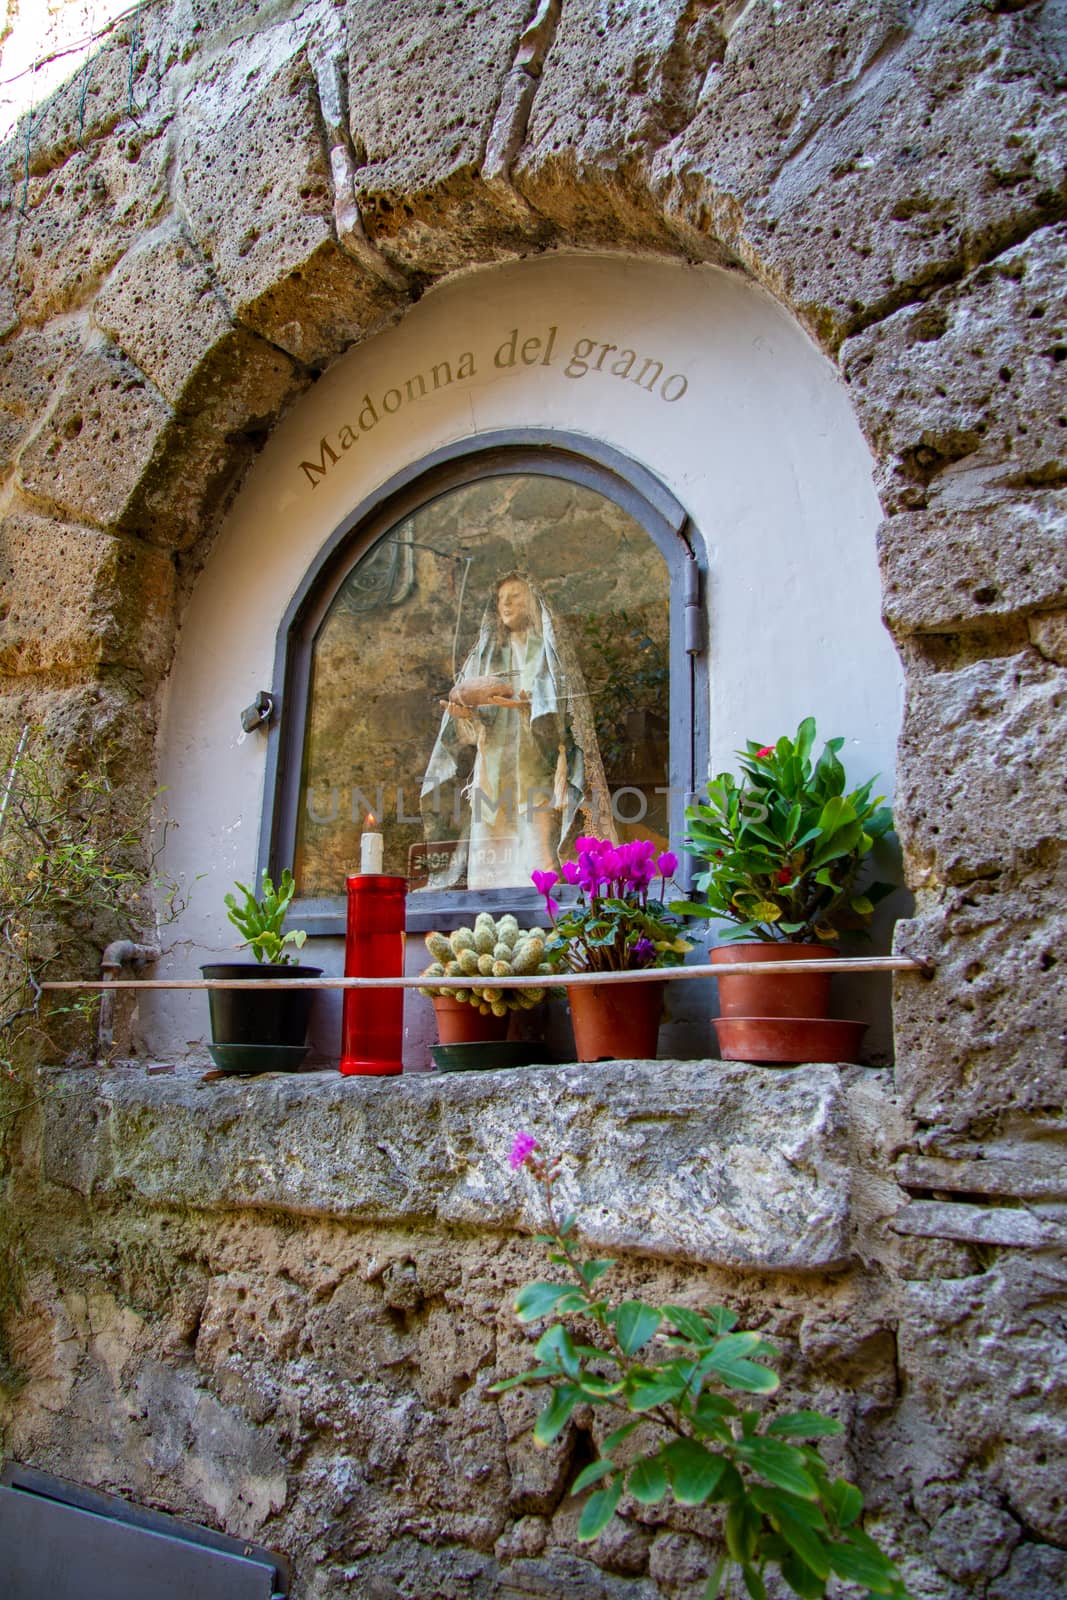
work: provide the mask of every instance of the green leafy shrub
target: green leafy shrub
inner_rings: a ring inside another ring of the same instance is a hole
[[[560,1164],[542,1156],[532,1135],[518,1134],[511,1153],[512,1168],[524,1167],[542,1185],[550,1230],[539,1237],[554,1264],[568,1270],[570,1281],[529,1283],[518,1294],[515,1311],[523,1323],[570,1315],[595,1330],[592,1344],[561,1320],[553,1321],[534,1346],[538,1366],[493,1386],[495,1393],[520,1385],[545,1386],[550,1395],[535,1424],[534,1440],[545,1447],[560,1434],[579,1406],[614,1409],[628,1418],[599,1441],[600,1456],[576,1476],[571,1493],[593,1489],[580,1514],[578,1538],[592,1541],[606,1528],[626,1493],[642,1505],[656,1505],[671,1496],[682,1507],[719,1506],[723,1508],[725,1549],[707,1583],[703,1600],[719,1595],[731,1564],[739,1569],[750,1600],[765,1600],[767,1567],[775,1567],[800,1600],[820,1600],[832,1575],[865,1586],[869,1596],[908,1600],[900,1573],[859,1525],[864,1502],[859,1488],[842,1478],[832,1477],[814,1441],[842,1433],[838,1421],[809,1409],[769,1416],[757,1407],[743,1405],[743,1396],[767,1397],[780,1385],[770,1363],[775,1349],[758,1333],[738,1330],[736,1314],[721,1306],[693,1308],[631,1299],[614,1305],[601,1295],[599,1283],[615,1264],[612,1260],[583,1260],[574,1241],[574,1218],[557,1219],[552,1191]]]
[[[817,732],[813,717],[801,722],[795,738],[783,737],[773,746],[759,746],[753,740],[739,753],[742,781],[722,772],[708,784],[708,801],[687,807],[687,848],[703,862],[693,881],[704,899],[673,903],[672,910],[735,923],[725,936],[768,942],[834,941],[845,928],[864,928],[877,902],[893,890],[892,884],[859,884],[873,846],[892,829],[892,811],[873,795],[874,779],[846,794],[846,774],[837,754],[845,741],[839,737],[828,740],[816,764],[810,759]]]

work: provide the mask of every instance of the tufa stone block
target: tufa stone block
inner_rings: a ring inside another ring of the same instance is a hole
[[[130,540],[16,511],[0,524],[0,590],[7,596],[0,605],[0,671],[11,676],[52,671],[89,671],[103,665],[122,666],[153,684],[169,668],[174,628],[175,571],[173,563],[157,551]]]
[[[170,408],[145,380],[144,376],[111,346],[102,343],[84,352],[68,370],[61,394],[47,422],[23,453],[20,464],[22,485],[26,492],[71,520],[105,526],[118,524],[155,450],[160,433],[170,418]]]
[[[91,1169],[94,1193],[129,1188],[154,1203],[277,1208],[294,1214],[359,1219],[436,1217],[457,1227],[541,1229],[539,1199],[527,1177],[511,1173],[506,1159],[516,1129],[529,1129],[549,1148],[568,1152],[559,1203],[578,1208],[580,1233],[597,1251],[623,1250],[687,1261],[777,1271],[827,1270],[843,1265],[850,1255],[848,1127],[837,1069],[815,1065],[792,1072],[661,1062],[608,1064],[592,1081],[583,1067],[443,1080],[428,1075],[356,1085],[329,1073],[216,1085],[206,1096],[194,1071],[147,1079],[110,1079],[99,1088],[109,1114],[97,1122],[83,1084],[71,1081],[61,1114],[86,1120],[82,1179]],[[447,1130],[446,1138],[426,1139],[427,1118]],[[256,1116],[245,1114],[249,1087],[256,1096]]]
[[[907,1111],[920,1122],[962,1130],[1009,1114],[1062,1106],[1067,1096],[1067,1071],[1062,1042],[1067,1032],[1067,996],[1062,975],[1067,966],[1067,866],[1060,855],[1019,882],[987,880],[921,898],[917,916],[897,925],[895,947],[901,954],[932,961],[934,976],[898,975],[894,984],[894,1023],[897,1063],[896,1084]]]
[[[1001,497],[981,506],[899,513],[880,525],[878,544],[883,584],[883,613],[888,626],[899,634],[976,630],[1067,601],[1067,491],[1056,489]]]
[[[1067,351],[1067,298],[1063,270],[1067,223],[1040,230],[957,284],[934,293],[920,306],[908,306],[842,345],[841,362],[860,421],[881,464],[879,482],[887,511],[935,503],[947,508],[989,498],[991,489],[1035,488],[1059,482],[1067,468],[1067,420],[1063,416],[1063,378],[1059,365]]]
[[[933,672],[913,683],[907,704],[899,751],[897,787],[898,829],[909,866],[909,881],[916,887],[961,883],[1003,872],[1022,853],[1062,842],[1065,835],[1064,780],[1062,763],[1049,757],[1067,741],[1067,676],[1033,650],[977,662],[954,671]]]
[[[62,167],[30,181],[25,216],[18,219],[12,274],[18,310],[23,319],[39,323],[89,304],[101,278],[161,213],[167,201],[167,148],[164,139],[151,137],[130,142],[111,139],[71,155]]]
[[[75,325],[61,324],[38,329],[30,327],[17,334],[9,343],[0,347],[0,474],[17,460],[19,451],[62,388],[69,370],[77,359],[82,340],[82,329]]]
[[[204,77],[202,116],[185,126],[180,138],[178,187],[194,238],[214,268],[235,317],[306,365],[320,367],[386,319],[402,300],[340,250],[334,234],[332,182],[319,130],[314,80],[305,62],[291,55],[279,65],[267,58],[252,66],[233,46]],[[291,53],[296,45],[286,35],[285,46]]]
[[[1066,114],[1056,91],[1062,75],[1062,45],[1049,8],[960,9],[943,0],[911,13],[889,0],[846,0],[826,10],[793,5],[744,7],[724,21],[727,44],[721,66],[713,62],[698,93],[695,113],[651,161],[652,185],[671,219],[697,239],[716,234],[781,295],[828,347],[938,281],[997,253],[1061,210],[1065,179],[1061,158]],[[587,60],[583,77],[563,92],[593,108],[621,90],[633,54],[615,53],[610,29],[599,53]],[[624,163],[571,122],[562,137],[575,147],[577,171],[625,170]],[[561,92],[549,59],[546,88],[534,114],[549,116],[552,94]]]
[[[208,267],[177,221],[171,219],[136,244],[121,260],[96,297],[94,319],[172,405],[177,405],[188,382],[208,353],[235,329],[224,297],[217,291]]]

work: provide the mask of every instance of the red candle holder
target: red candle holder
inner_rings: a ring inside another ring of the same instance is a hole
[[[345,977],[403,977],[406,878],[385,875],[361,874],[347,878],[347,921],[345,963]],[[393,1075],[402,1072],[403,989],[351,989],[344,991],[340,1072],[345,1075]]]

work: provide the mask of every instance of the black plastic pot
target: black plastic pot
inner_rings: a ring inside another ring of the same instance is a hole
[[[223,1045],[277,1045],[300,1046],[305,1045],[314,990],[294,991],[232,988],[208,990],[213,1043]],[[271,978],[306,979],[322,976],[318,967],[259,963],[224,963],[201,966],[204,978],[246,980]]]

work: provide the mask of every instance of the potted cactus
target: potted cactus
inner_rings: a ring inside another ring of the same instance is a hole
[[[489,912],[480,912],[473,927],[461,926],[449,934],[430,932],[424,941],[433,960],[421,976],[427,979],[446,977],[470,979],[469,987],[437,989],[430,983],[420,990],[433,1000],[441,1044],[502,1040],[506,1037],[512,1011],[533,1009],[544,997],[545,990],[537,985],[502,989],[481,987],[479,978],[536,977],[554,970],[546,955],[544,929],[522,928],[510,912],[496,920]]]

